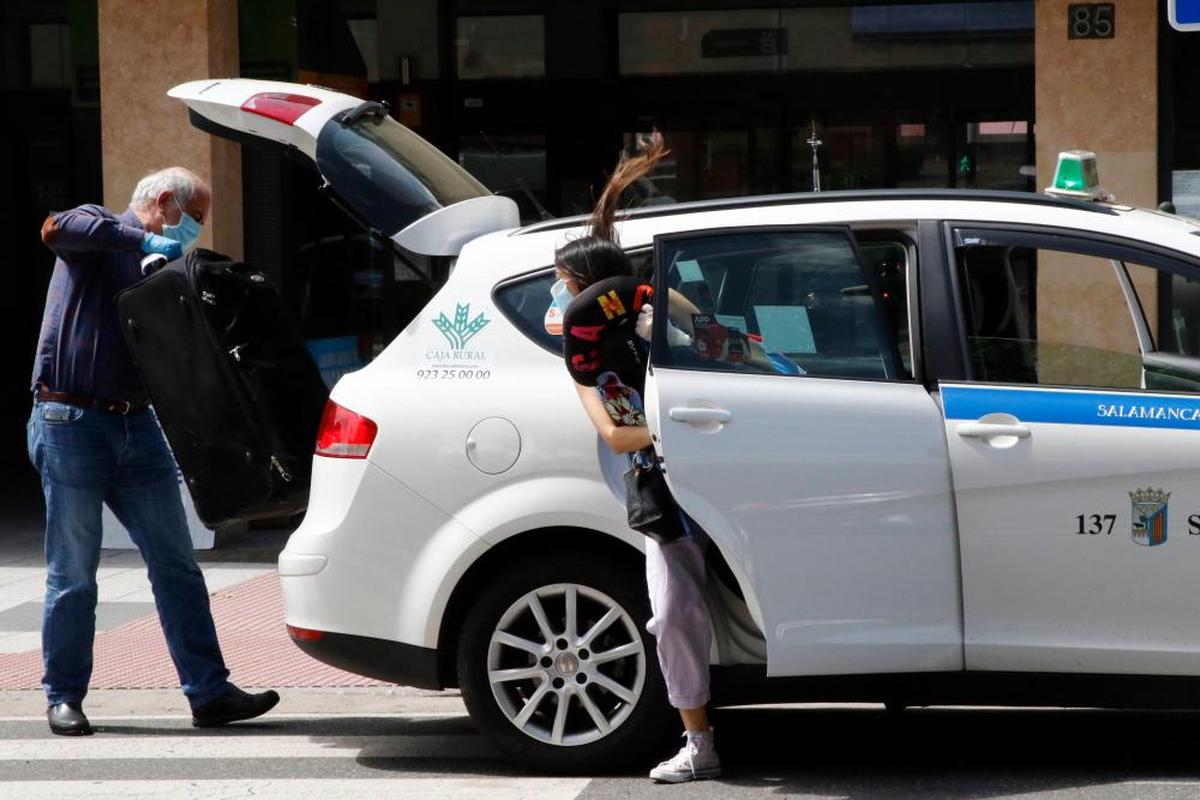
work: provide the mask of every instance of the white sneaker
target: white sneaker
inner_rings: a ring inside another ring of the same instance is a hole
[[[718,777],[721,773],[721,765],[713,740],[713,732],[711,728],[706,733],[686,732],[686,743],[675,756],[661,763],[649,773],[649,777],[657,782],[679,783]]]

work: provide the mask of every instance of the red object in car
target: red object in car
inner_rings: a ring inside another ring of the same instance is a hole
[[[280,92],[262,92],[251,97],[240,106],[242,110],[272,119],[290,125],[294,123],[297,118],[314,107],[320,104],[321,100],[302,95]]]
[[[318,431],[315,454],[327,457],[365,459],[377,434],[377,424],[365,416],[356,413],[339,405],[328,399]]]

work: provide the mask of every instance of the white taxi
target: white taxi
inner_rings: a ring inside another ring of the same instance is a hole
[[[1193,595],[1200,554],[1200,228],[1182,218],[1099,200],[1016,193],[900,190],[773,196],[661,206],[628,212],[618,227],[622,244],[654,280],[657,295],[673,288],[702,310],[706,327],[689,345],[668,345],[665,330],[655,329],[645,396],[650,426],[675,498],[708,533],[715,703],[769,700],[880,701],[895,706],[943,703],[1195,706],[1200,686],[1200,616]],[[173,89],[207,130],[268,138],[308,153],[333,190],[403,250],[455,259],[446,285],[376,360],[336,384],[316,446],[309,512],[279,558],[291,635],[313,657],[357,673],[424,688],[460,687],[473,718],[500,746],[542,769],[594,770],[654,756],[649,744],[670,718],[650,636],[639,537],[626,526],[623,499],[602,473],[600,445],[562,364],[561,340],[545,326],[555,247],[584,232],[582,218],[516,227],[508,201],[477,189],[452,162],[405,157],[415,137],[378,110],[364,114],[354,99],[309,87],[232,80]],[[711,344],[735,328],[802,369],[773,371]],[[243,112],[253,95],[289,95],[275,117]],[[427,187],[430,203],[398,213],[416,183]],[[1087,193],[1095,180],[1084,169],[1073,189]]]

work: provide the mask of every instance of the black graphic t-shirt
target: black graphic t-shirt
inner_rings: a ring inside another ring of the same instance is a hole
[[[651,301],[653,289],[647,282],[632,276],[619,276],[596,282],[579,294],[571,303],[563,318],[564,361],[573,379],[583,386],[599,386],[601,374],[612,373],[620,384],[640,394],[644,388],[647,354],[646,346],[635,331],[639,311],[643,305]]]

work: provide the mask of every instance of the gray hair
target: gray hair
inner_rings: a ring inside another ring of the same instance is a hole
[[[138,209],[144,209],[153,206],[159,194],[169,190],[182,206],[186,206],[195,196],[204,183],[198,175],[182,167],[172,166],[149,174],[142,178],[135,187],[131,200],[131,207]]]

